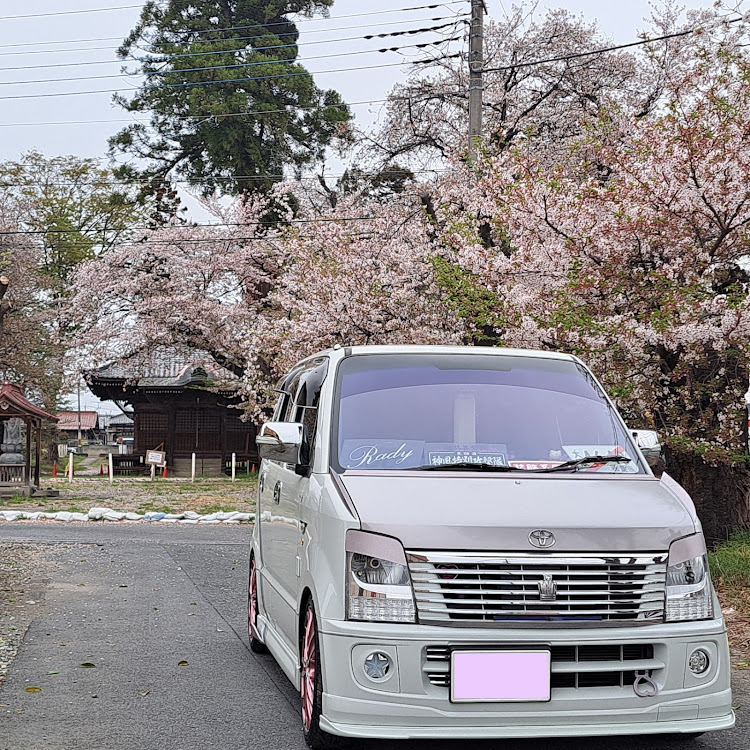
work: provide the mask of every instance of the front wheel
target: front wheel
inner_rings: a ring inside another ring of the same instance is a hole
[[[301,671],[300,688],[304,737],[307,745],[315,750],[329,750],[337,746],[337,738],[322,730],[319,723],[322,710],[322,696],[323,692],[322,677],[322,668],[320,656],[319,639],[313,602],[309,599],[305,611],[301,636]]]
[[[251,556],[250,563],[248,587],[248,633],[250,648],[255,653],[264,654],[268,654],[268,648],[257,637],[258,592],[257,577],[257,571],[254,556]]]

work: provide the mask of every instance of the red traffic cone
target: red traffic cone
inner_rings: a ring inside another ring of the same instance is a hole
[[[167,465],[165,464],[163,468],[162,475],[163,478],[168,478],[168,474]]]
[[[256,466],[254,463],[252,466],[252,473],[256,473]]]
[[[57,464],[55,461],[53,464],[52,473],[52,477],[57,477]]]
[[[100,461],[100,470],[99,475],[102,476],[104,475],[104,472],[103,465]]]

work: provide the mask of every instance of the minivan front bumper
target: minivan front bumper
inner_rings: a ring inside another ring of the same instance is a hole
[[[731,704],[729,649],[723,620],[626,627],[526,628],[462,628],[323,620],[321,624],[320,642],[324,672],[322,728],[333,734],[352,737],[407,738],[490,738],[586,736],[627,734],[696,733],[728,728],[735,724]],[[564,687],[553,687],[549,703],[451,703],[449,695],[450,649],[527,649],[551,646],[556,682]],[[364,659],[375,651],[387,655],[392,665],[386,679],[373,680],[364,672]],[[645,669],[659,688],[654,697],[638,697],[632,685],[633,669]],[[699,647],[708,653],[711,664],[703,676],[693,675],[686,664],[691,653]]]

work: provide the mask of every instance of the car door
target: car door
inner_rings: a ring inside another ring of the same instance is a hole
[[[258,536],[259,548],[259,581],[262,610],[275,632],[281,632],[280,620],[284,611],[283,588],[277,558],[278,512],[276,500],[276,494],[281,478],[281,463],[263,458],[260,466],[258,486],[258,503],[257,520],[260,532]],[[273,421],[284,421],[292,407],[293,399],[286,393],[282,393],[274,413]]]
[[[303,425],[306,445],[306,452],[301,465],[280,464],[279,491],[278,503],[283,521],[279,523],[278,545],[279,553],[285,559],[281,568],[284,578],[282,582],[290,601],[294,601],[295,606],[291,608],[291,616],[285,610],[284,621],[280,624],[291,645],[297,643],[299,618],[297,608],[302,567],[302,557],[305,534],[302,517],[309,493],[310,473],[316,439],[318,406],[321,388],[327,374],[328,360],[325,356],[309,361],[290,384],[290,391],[294,393],[294,401],[289,415],[290,421]]]
[[[307,477],[297,474],[297,465],[267,460],[263,465],[261,501],[261,534],[263,550],[265,587],[263,593],[266,598],[268,610],[267,614],[279,636],[285,640],[290,649],[296,650],[298,588],[300,572],[299,548],[301,544],[300,525],[300,507],[308,482]],[[295,422],[301,413],[295,397],[300,390],[300,383],[309,367],[300,367],[280,382],[279,389],[282,393],[282,401],[276,417],[278,421]]]

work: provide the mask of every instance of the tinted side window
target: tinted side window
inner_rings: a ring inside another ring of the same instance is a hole
[[[295,397],[294,410],[294,420],[301,423],[307,428],[307,432],[310,442],[314,441],[317,422],[318,408],[322,386],[327,374],[328,364],[327,358],[321,358],[312,362],[306,370],[301,373]]]

